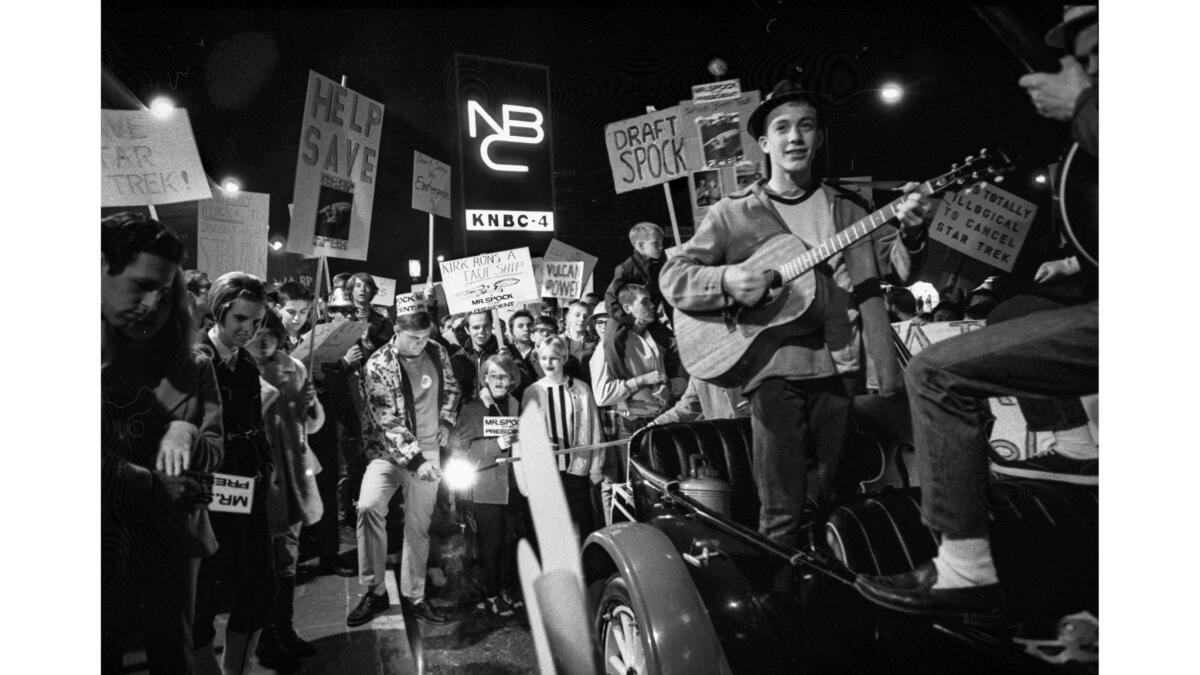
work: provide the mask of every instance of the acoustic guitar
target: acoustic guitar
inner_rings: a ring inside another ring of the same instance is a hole
[[[819,264],[872,233],[875,229],[896,218],[896,209],[904,201],[902,196],[812,248],[792,233],[782,232],[762,242],[756,252],[740,265],[760,272],[772,280],[772,288],[755,307],[735,306],[721,310],[689,312],[677,309],[675,313],[676,335],[681,360],[691,376],[725,387],[744,385],[770,358],[785,338],[810,333],[822,327],[826,318],[824,306],[832,281],[828,274],[813,272]],[[1008,170],[1012,164],[1003,151],[992,155],[984,148],[977,157],[967,157],[963,164],[919,186],[919,191],[926,196],[937,194],[953,186],[972,184]]]

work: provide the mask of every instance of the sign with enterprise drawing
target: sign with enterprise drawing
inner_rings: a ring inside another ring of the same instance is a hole
[[[460,151],[462,170],[459,175],[467,231],[506,233],[516,232],[551,233],[555,231],[549,104],[548,70],[545,66],[458,54],[456,58],[458,93]]]

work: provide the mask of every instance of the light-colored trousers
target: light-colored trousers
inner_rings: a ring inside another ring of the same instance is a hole
[[[361,486],[357,509],[357,534],[360,583],[371,589],[384,583],[387,549],[386,519],[389,501],[398,488],[404,489],[404,536],[399,583],[400,595],[414,602],[424,598],[429,544],[429,529],[436,500],[439,481],[427,481],[417,478],[416,474],[383,459],[372,459],[367,466]]]

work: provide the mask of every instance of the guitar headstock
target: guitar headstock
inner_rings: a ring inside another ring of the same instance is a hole
[[[976,155],[967,156],[961,164],[953,164],[951,170],[929,181],[930,195],[956,187],[974,186],[989,179],[1013,170],[1013,161],[1004,150],[991,150],[984,148]]]

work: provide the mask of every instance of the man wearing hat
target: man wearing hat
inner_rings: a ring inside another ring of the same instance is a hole
[[[925,218],[930,205],[912,183],[904,187],[908,195],[897,210],[901,230],[887,223],[843,252],[834,255],[814,271],[829,300],[824,330],[787,336],[759,370],[740,385],[751,402],[755,480],[761,501],[759,532],[782,545],[796,548],[801,542],[801,513],[809,500],[827,498],[847,430],[851,397],[864,369],[860,355],[863,339],[882,376],[884,394],[900,392],[899,368],[889,334],[890,326],[880,295],[880,281],[886,277],[891,283],[905,285],[925,250]],[[814,159],[824,140],[816,103],[794,83],[783,81],[751,115],[747,127],[769,159],[770,174],[712,206],[692,239],[680,246],[679,255],[668,260],[660,275],[660,288],[667,301],[680,311],[719,311],[738,305],[754,307],[769,290],[764,271],[743,264],[764,242],[777,236],[794,236],[811,248],[867,215],[863,200],[851,191],[817,181],[813,174]]]
[[[357,532],[360,581],[367,591],[347,619],[348,626],[364,625],[391,606],[384,580],[387,549],[386,519],[389,501],[398,489],[404,489],[404,536],[399,575],[400,601],[410,604],[418,619],[430,623],[445,623],[447,619],[425,599],[425,584],[430,537],[429,530],[441,476],[439,454],[454,429],[461,393],[444,346],[430,339],[435,326],[420,297],[409,293],[396,295],[395,331],[390,340],[367,358],[361,382],[364,407],[361,418],[365,453],[368,460],[357,503]]]
[[[986,328],[933,344],[913,358],[906,373],[922,493],[922,519],[942,535],[936,558],[907,573],[883,577],[860,576],[855,585],[867,599],[895,610],[935,615],[996,617],[1003,611],[1004,595],[990,547],[987,484],[989,478],[988,397],[1017,396],[1030,429],[1054,431],[1055,450],[1023,461],[992,464],[994,472],[1084,484],[1098,484],[1098,449],[1078,398],[1098,392],[1098,299],[1065,307],[1040,297],[1018,296],[994,308]],[[1069,49],[1059,73],[1034,73],[1020,78],[1040,116],[1072,122],[1074,136],[1084,151],[1098,157],[1098,12],[1094,6],[1066,6],[1063,22],[1047,33],[1046,43]],[[1040,415],[1034,416],[1029,403],[1039,403]],[[1045,417],[1046,428],[1034,417]]]

